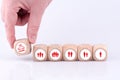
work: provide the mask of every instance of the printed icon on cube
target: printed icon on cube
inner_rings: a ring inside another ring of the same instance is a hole
[[[57,44],[52,44],[54,45],[50,45],[48,48],[48,56],[49,60],[54,61],[58,61],[62,60],[62,46]]]
[[[73,44],[67,44],[63,46],[63,59],[66,61],[73,61],[77,60],[77,46]]]
[[[17,55],[21,55],[30,54],[31,46],[28,40],[29,39],[18,39],[20,40],[16,40],[14,44],[14,49]]]
[[[86,44],[82,44],[78,46],[78,59],[81,61],[88,61],[92,60],[92,45]]]
[[[103,61],[107,59],[107,47],[105,45],[101,44],[96,44],[98,45],[94,45],[93,50],[93,56],[94,60],[99,61]]]
[[[34,45],[33,48],[33,56],[34,60],[39,61],[43,61],[47,60],[47,45],[43,44],[37,44],[39,45]]]
[[[25,52],[26,50],[26,45],[23,43],[18,43],[16,46],[16,48],[17,52],[21,53],[21,54]]]

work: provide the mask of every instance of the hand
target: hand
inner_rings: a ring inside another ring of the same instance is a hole
[[[28,38],[31,43],[35,43],[37,36],[37,34],[41,20],[43,14],[45,10],[49,4],[52,0],[3,0],[2,5],[2,19],[5,23],[5,27],[8,41],[9,41],[11,48],[15,47],[14,46],[14,41],[16,40],[15,35],[15,25],[23,26],[24,25],[27,23],[28,23],[27,34]]]

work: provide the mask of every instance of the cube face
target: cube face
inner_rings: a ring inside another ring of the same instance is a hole
[[[29,39],[18,39],[20,40],[16,40],[14,44],[14,49],[17,55],[23,55],[30,54],[31,46],[28,40]]]
[[[47,60],[47,45],[43,44],[37,44],[39,45],[35,45],[33,48],[33,57],[35,61],[43,61]]]
[[[92,45],[86,44],[81,44],[83,45],[79,45],[78,48],[78,59],[81,61],[88,61],[92,60]]]
[[[99,45],[94,45],[93,50],[93,56],[94,60],[99,61],[103,61],[107,59],[107,47],[106,46],[102,44],[97,44]]]
[[[77,46],[73,44],[67,44],[63,46],[63,59],[66,61],[73,61],[77,60]]]
[[[62,60],[62,46],[61,45],[53,44],[52,46],[51,44],[48,48],[48,59],[51,61],[58,61]]]

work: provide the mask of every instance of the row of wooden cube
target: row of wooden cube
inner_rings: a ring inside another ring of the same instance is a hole
[[[34,45],[32,49],[33,57],[34,60],[37,61],[44,61],[48,60],[53,61],[62,61],[60,60],[69,61],[74,61],[78,60],[83,61],[89,61],[93,60],[98,61],[103,61],[107,59],[107,47],[105,45],[101,44],[93,45],[95,46],[88,44],[80,44],[82,45],[68,44],[62,45],[56,44],[50,45],[48,46],[44,44],[36,44],[38,45]],[[31,46],[27,39],[20,39],[22,40],[17,40],[14,45],[15,50],[18,55],[20,55],[29,54],[31,51]]]

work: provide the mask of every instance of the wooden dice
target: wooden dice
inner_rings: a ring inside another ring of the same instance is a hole
[[[67,44],[62,46],[64,47],[62,48],[63,50],[63,60],[68,61],[73,61],[77,60],[77,46],[73,44]]]
[[[92,60],[92,45],[86,44],[82,44],[78,46],[78,59],[81,61],[88,61]]]
[[[30,54],[31,48],[31,46],[28,40],[29,39],[18,39],[20,40],[16,40],[14,44],[14,49],[17,55],[23,55]]]
[[[47,45],[43,44],[37,44],[39,45],[34,45],[33,48],[33,59],[36,61],[46,61],[47,59]]]
[[[53,44],[53,45],[48,46],[48,60],[53,61],[58,61],[62,60],[62,46],[57,44]]]
[[[95,44],[97,45],[83,44],[78,45],[72,44],[66,44],[62,46],[58,44],[53,44],[48,46],[44,44],[36,44],[38,45],[34,45],[32,51],[33,55],[33,59],[36,61],[47,61],[45,60],[54,61],[63,61],[61,60],[66,61],[93,61],[91,60],[98,61],[104,61],[106,60],[108,55],[107,48],[104,44]],[[30,54],[31,52],[31,45],[28,40],[29,39],[18,39],[20,40],[16,40],[14,44],[14,49],[17,55],[23,55]]]
[[[107,59],[107,47],[106,46],[102,44],[97,44],[99,45],[94,45],[93,48],[93,59],[96,61],[103,61]]]

